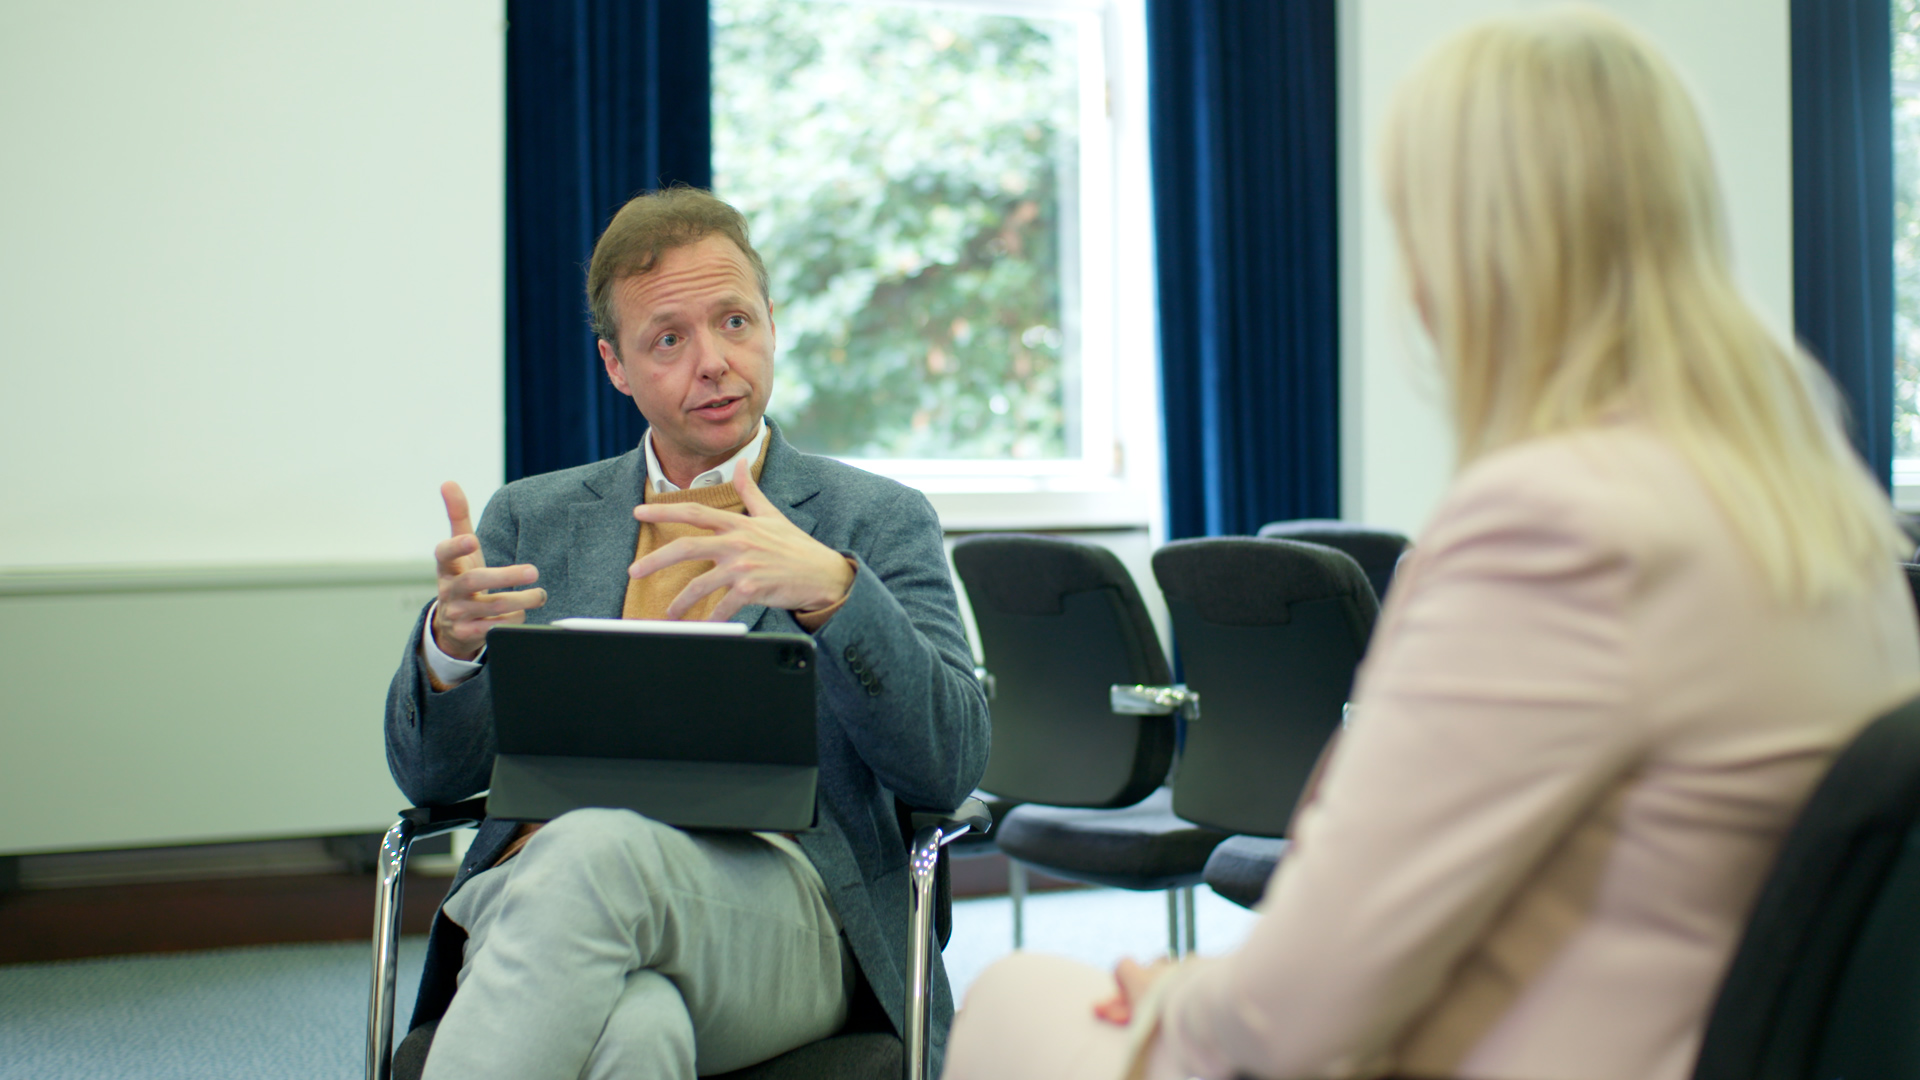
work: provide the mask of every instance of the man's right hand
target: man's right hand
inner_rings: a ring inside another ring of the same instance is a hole
[[[485,566],[479,541],[472,526],[467,499],[459,485],[450,481],[440,486],[452,535],[435,546],[438,580],[438,600],[431,629],[437,646],[450,657],[470,661],[481,652],[487,632],[495,625],[524,622],[526,610],[544,605],[548,596],[543,588],[504,592],[489,591],[533,584],[538,578],[538,569],[528,564],[491,568]]]

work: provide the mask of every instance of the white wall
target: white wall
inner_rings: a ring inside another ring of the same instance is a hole
[[[1451,469],[1452,441],[1438,408],[1439,396],[1402,295],[1390,227],[1379,194],[1374,154],[1393,89],[1426,51],[1450,33],[1488,15],[1540,5],[1530,0],[1343,0],[1341,11],[1343,500],[1345,517],[1415,531],[1423,523],[1445,488]],[[1792,327],[1790,67],[1787,0],[1612,0],[1603,4],[1638,27],[1664,49],[1694,93],[1705,120],[1727,199],[1738,277],[1762,311],[1784,332]]]
[[[502,76],[500,0],[378,0],[261,4],[213,0],[6,0],[0,7],[0,451],[0,839],[0,854],[375,829],[398,804],[380,751],[379,705],[407,623],[432,586],[422,541],[442,530],[434,485],[459,478],[479,506],[501,476]],[[1416,529],[1446,484],[1448,441],[1430,400],[1415,387],[1385,221],[1367,169],[1389,91],[1424,48],[1473,17],[1514,6],[1513,0],[1342,0],[1343,375],[1347,517]],[[1767,310],[1786,326],[1791,298],[1786,0],[1620,0],[1615,6],[1663,43],[1700,93],[1729,192],[1740,272]]]
[[[3,0],[0,24],[0,854],[384,829],[403,801],[388,776],[381,739],[382,696],[412,619],[432,591],[431,544],[447,528],[435,489],[444,478],[462,480],[478,507],[502,478],[503,80],[502,0],[166,0]]]
[[[406,802],[388,776],[381,731],[384,695],[414,619],[434,588],[431,571],[372,566],[305,571],[47,575],[31,582],[0,580],[0,838],[0,855],[383,831]]]
[[[499,0],[333,0],[326,3],[238,3],[233,0],[9,0],[0,11],[0,486],[0,569],[86,564],[208,564],[425,559],[420,530],[437,522],[439,481],[462,479],[479,502],[501,479],[503,12]]]

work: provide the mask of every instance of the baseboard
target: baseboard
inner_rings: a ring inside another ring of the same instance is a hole
[[[372,942],[374,875],[334,873],[27,890],[0,895],[0,964],[32,963],[127,955],[334,941]],[[402,933],[425,933],[447,886],[447,879],[410,875],[403,897]]]
[[[951,859],[949,863],[952,894],[955,899],[969,899],[1007,895],[1009,891],[1008,858],[998,852],[990,854]],[[1089,888],[1084,884],[1028,868],[1028,891],[1034,892]]]

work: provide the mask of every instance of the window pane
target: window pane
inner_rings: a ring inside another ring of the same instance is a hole
[[[769,271],[781,354],[771,413],[802,449],[852,458],[1033,460],[1078,457],[1077,208],[1078,28],[1069,21],[972,13],[912,4],[831,3],[814,0],[715,0],[712,6],[714,183],[716,192],[746,213]]]
[[[1895,459],[1920,459],[1920,0],[1894,0],[1894,84],[1895,198],[1894,263],[1896,298],[1895,321]]]

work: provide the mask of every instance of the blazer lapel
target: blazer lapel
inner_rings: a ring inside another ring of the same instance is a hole
[[[642,499],[641,485],[644,468],[638,450],[619,459],[616,469],[583,482],[584,486],[600,498],[570,506],[568,524],[571,531],[569,579],[573,595],[566,610],[593,617],[620,618],[623,610],[628,579],[625,569],[632,564],[638,539],[638,523],[631,511]]]

